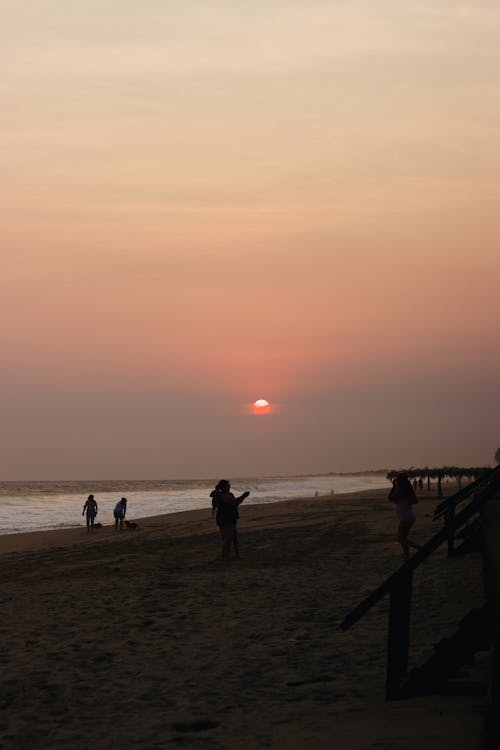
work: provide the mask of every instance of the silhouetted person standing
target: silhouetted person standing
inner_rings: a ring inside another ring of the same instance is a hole
[[[222,540],[222,546],[221,555],[222,559],[229,559],[231,546],[233,545],[235,553],[235,557],[239,558],[239,549],[237,531],[237,523],[239,516],[238,507],[250,493],[246,491],[237,499],[230,491],[230,483],[226,480],[221,480],[211,494],[212,498],[213,513],[215,513],[216,522],[220,529]]]
[[[402,547],[404,559],[409,560],[409,547],[418,548],[421,546],[409,539],[409,533],[411,528],[416,520],[416,516],[413,510],[413,505],[418,502],[417,498],[406,472],[399,472],[393,480],[393,486],[390,491],[388,499],[396,505],[396,513],[399,520],[398,533],[398,540]]]
[[[88,498],[83,507],[82,516],[86,514],[87,533],[94,530],[94,523],[96,516],[98,512],[98,507],[93,495],[89,495]]]

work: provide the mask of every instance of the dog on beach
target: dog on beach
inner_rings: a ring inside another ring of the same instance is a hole
[[[94,524],[93,527],[94,530],[99,531],[103,528],[101,523],[99,522],[98,522]]]
[[[127,529],[134,530],[135,530],[139,528],[139,525],[137,523],[125,520],[124,522]]]

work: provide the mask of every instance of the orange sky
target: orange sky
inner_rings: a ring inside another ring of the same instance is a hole
[[[491,2],[291,2],[146,2],[28,0],[5,3],[2,37],[2,258],[0,339],[3,357],[0,403],[4,416],[0,455],[1,478],[180,477],[307,472],[446,463],[490,463],[499,442],[499,238],[500,11]],[[270,415],[254,417],[244,407],[261,396],[280,406]]]

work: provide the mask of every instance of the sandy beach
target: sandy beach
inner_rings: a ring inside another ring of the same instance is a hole
[[[347,612],[384,579],[402,560],[395,538],[396,519],[385,490],[242,507],[239,527],[241,560],[219,561],[219,538],[209,509],[139,520],[139,530],[116,532],[110,525],[89,536],[83,528],[0,537],[1,601],[0,748],[39,748],[214,748],[333,748],[359,750],[473,749],[481,747],[486,684],[477,677],[482,665],[476,665],[445,693],[390,704],[384,701],[387,600],[381,603],[347,633],[337,627]],[[483,602],[479,555],[448,560],[442,548],[415,572],[410,667],[420,662],[471,608]],[[436,529],[431,517],[437,500],[425,497],[420,500],[414,538],[424,542]]]

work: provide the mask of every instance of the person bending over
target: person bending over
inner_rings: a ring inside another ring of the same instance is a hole
[[[127,508],[127,499],[122,497],[116,505],[113,512],[115,520],[115,531],[119,529],[122,530]]]

